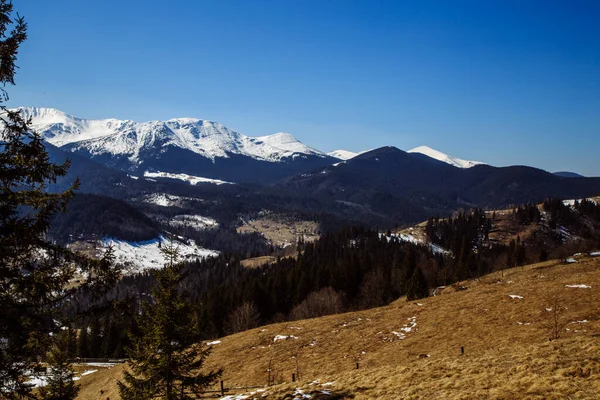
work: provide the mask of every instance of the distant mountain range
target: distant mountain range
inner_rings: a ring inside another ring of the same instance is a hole
[[[206,178],[219,181],[238,182],[272,183],[322,167],[352,159],[365,152],[358,153],[345,150],[338,150],[327,153],[305,145],[289,133],[279,133],[251,138],[215,122],[193,118],[177,118],[163,121],[136,122],[129,120],[107,119],[93,120],[76,117],[52,108],[20,107],[25,117],[31,118],[34,129],[41,133],[48,142],[64,151],[77,154],[136,176],[151,174],[162,176],[176,176],[184,174],[190,177],[186,181],[202,181]],[[465,160],[446,154],[426,146],[421,146],[408,151],[408,153],[417,153],[459,168],[471,168],[483,162]],[[557,177],[580,177],[580,175],[569,172],[556,172]]]
[[[460,208],[482,207],[487,208],[498,208],[530,202],[537,203],[547,197],[570,198],[582,198],[600,193],[600,178],[564,178],[539,169],[523,166],[516,166],[499,168],[481,164],[466,168],[459,168],[447,162],[443,162],[418,152],[405,152],[394,147],[383,147],[359,155],[347,160],[311,173],[298,175],[280,184],[282,187],[302,193],[310,193],[318,199],[337,202],[339,210],[344,210],[348,216],[380,219],[415,220],[431,215],[445,215]]]
[[[143,176],[145,172],[179,174],[237,182],[250,182],[267,183],[323,166],[329,165],[339,160],[305,145],[286,132],[258,137],[250,137],[232,130],[216,122],[190,118],[181,118],[165,121],[137,122],[117,119],[89,120],[72,116],[56,109],[44,108],[21,108],[23,115],[31,118],[34,129],[41,133],[48,142],[66,151],[83,156],[110,167],[122,170],[138,176]]]
[[[252,203],[252,207],[334,214],[344,219],[382,225],[400,222],[414,222],[432,215],[446,215],[460,208],[483,207],[495,208],[530,202],[541,202],[545,197],[577,198],[600,195],[600,178],[575,178],[524,166],[498,168],[478,162],[459,159],[424,146],[406,152],[390,146],[359,153],[340,150],[327,154],[305,145],[289,134],[283,133],[258,137],[249,137],[214,122],[188,118],[141,123],[111,119],[103,120],[84,120],[53,109],[26,108],[22,111],[32,119],[33,127],[45,137],[52,157],[58,162],[71,157],[72,165],[68,176],[55,184],[56,190],[64,189],[77,176],[82,180],[81,192],[105,195],[125,200],[138,199],[153,193],[171,193],[181,196],[206,198],[209,192],[219,206],[232,210],[241,205]]]

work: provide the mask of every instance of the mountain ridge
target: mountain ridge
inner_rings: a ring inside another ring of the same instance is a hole
[[[48,142],[64,151],[80,155],[110,167],[141,176],[148,172],[157,173],[184,174],[211,179],[238,182],[268,183],[318,167],[328,165],[338,160],[304,144],[289,133],[279,133],[257,137],[246,136],[217,122],[193,118],[175,118],[163,121],[136,122],[129,120],[106,119],[96,120],[79,118],[55,109],[30,107],[19,108],[25,117],[32,119],[32,128],[39,132]]]
[[[462,168],[470,168],[476,165],[486,164],[485,163],[477,161],[464,160],[441,152],[432,148],[428,146],[420,146],[413,149],[406,151],[409,153],[419,153],[435,159],[457,167]]]

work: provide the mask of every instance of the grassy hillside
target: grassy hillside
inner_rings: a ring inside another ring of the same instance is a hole
[[[269,365],[277,385],[269,387],[251,397],[282,398],[300,388],[306,393],[323,391],[359,399],[385,398],[419,399],[424,398],[467,399],[480,398],[503,399],[594,399],[600,397],[600,258],[582,256],[574,263],[566,264],[550,261],[504,271],[503,277],[499,273],[438,290],[438,296],[407,303],[404,297],[385,307],[307,320],[270,325],[222,338],[209,358],[207,367],[223,367],[225,386],[257,386],[266,384]],[[120,374],[118,369],[97,372],[93,380],[82,380],[81,399],[99,399],[100,389],[115,399],[114,378]],[[559,339],[551,340],[555,316],[559,326]],[[300,382],[291,383],[291,375],[300,371]],[[98,381],[103,382],[104,388],[98,388]]]

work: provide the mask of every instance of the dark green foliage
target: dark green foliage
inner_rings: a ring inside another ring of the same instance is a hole
[[[48,354],[48,363],[50,367],[50,377],[48,378],[47,385],[40,390],[42,400],[71,400],[75,399],[79,391],[79,387],[74,383],[73,378],[75,374],[69,363],[69,357],[70,337],[68,331],[64,331],[59,334],[55,335],[51,348]]]
[[[77,345],[77,356],[82,358],[91,356],[90,349],[88,327],[87,325],[83,325],[80,331],[78,340]]]
[[[86,194],[77,194],[69,204],[65,213],[56,215],[53,220],[49,234],[52,238],[64,243],[68,242],[72,239],[100,239],[105,236],[128,241],[142,241],[156,238],[159,234],[156,223],[135,208],[122,201],[102,196]]]
[[[519,206],[513,210],[513,217],[515,221],[521,225],[525,225],[531,223],[536,223],[540,222],[541,214],[537,205],[533,204],[527,204]]]
[[[202,373],[201,368],[210,351],[199,342],[199,328],[190,304],[184,295],[178,289],[183,276],[181,272],[182,266],[176,262],[177,249],[171,246],[163,246],[162,251],[170,260],[165,268],[154,272],[157,284],[152,291],[153,302],[144,302],[141,316],[136,317],[142,335],[132,337],[133,346],[129,351],[131,372],[125,372],[123,382],[119,382],[120,395],[125,399],[192,399],[194,395],[198,395],[221,375],[221,371]]]
[[[411,301],[417,299],[423,298],[429,296],[429,291],[427,282],[421,268],[415,268],[411,278],[408,282],[406,295],[407,301]]]
[[[119,278],[119,271],[112,266],[112,252],[108,251],[102,260],[92,260],[55,245],[47,239],[47,233],[53,216],[64,209],[79,184],[76,180],[65,192],[51,192],[46,189],[66,173],[70,163],[57,164],[52,162],[40,135],[30,130],[29,123],[18,112],[10,111],[4,104],[8,97],[3,86],[14,83],[15,60],[19,46],[26,38],[26,25],[23,18],[12,18],[12,4],[4,0],[0,0],[0,82],[2,95],[0,101],[0,303],[0,336],[2,343],[0,350],[0,392],[4,398],[13,399],[31,397],[31,387],[23,379],[25,371],[33,369],[46,352],[51,341],[50,333],[59,333],[61,326],[53,320],[64,321],[62,311],[79,289],[86,288],[90,294],[100,295]],[[67,289],[77,266],[86,277],[80,287]]]

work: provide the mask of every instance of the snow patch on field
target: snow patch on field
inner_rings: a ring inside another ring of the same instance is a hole
[[[143,202],[157,205],[165,207],[169,207],[171,206],[178,205],[181,201],[192,200],[202,201],[203,200],[190,197],[185,197],[168,194],[162,193],[155,193],[147,195],[143,198]]]
[[[275,342],[282,340],[294,339],[298,339],[299,338],[293,335],[276,335],[273,340]]]
[[[418,245],[428,246],[433,253],[440,254],[447,254],[451,252],[433,243],[428,243],[421,240],[411,235],[405,233],[393,234],[388,236],[382,233],[381,232],[380,237],[386,237],[389,242],[393,238],[397,238],[401,241],[408,242]]]
[[[416,330],[417,323],[416,322],[416,316],[414,316],[409,318],[408,319],[409,322],[399,329],[399,331],[392,331],[391,333],[396,336],[398,340],[402,340],[406,339],[407,335],[408,334]],[[388,338],[384,338],[385,341]]]
[[[523,296],[517,295],[507,295],[512,299],[523,299]]]
[[[27,383],[35,388],[43,387],[47,385],[49,377],[48,375],[31,375]],[[94,373],[98,371],[97,369],[93,370],[87,370],[82,373],[78,376],[73,376],[73,381],[77,381],[81,379],[81,377],[89,375]]]
[[[166,260],[159,249],[170,241],[162,236],[159,237],[151,240],[139,242],[134,242],[118,240],[113,238],[106,238],[103,242],[104,247],[112,246],[115,252],[116,261],[125,265],[125,272],[134,273],[149,269],[164,267]],[[174,241],[174,245],[178,247],[181,259],[187,259],[192,260],[215,256],[220,254],[216,251],[202,248],[196,245],[194,241],[190,240],[186,242],[178,241]]]
[[[88,370],[84,372],[80,375],[83,376],[85,376],[96,372],[99,370]]]
[[[189,227],[200,230],[206,229],[217,228],[219,225],[217,221],[211,218],[198,215],[178,215],[169,220],[169,225],[173,226],[182,227]]]
[[[578,288],[587,289],[591,289],[591,286],[583,284],[573,284],[571,285],[565,285],[565,287],[570,288]]]
[[[177,173],[159,172],[161,171],[155,172],[145,171],[144,174],[145,177],[154,178],[164,178],[175,179],[183,181],[193,185],[200,183],[210,183],[218,185],[225,184],[233,184],[235,183],[220,180],[216,179],[194,176],[182,173]]]

